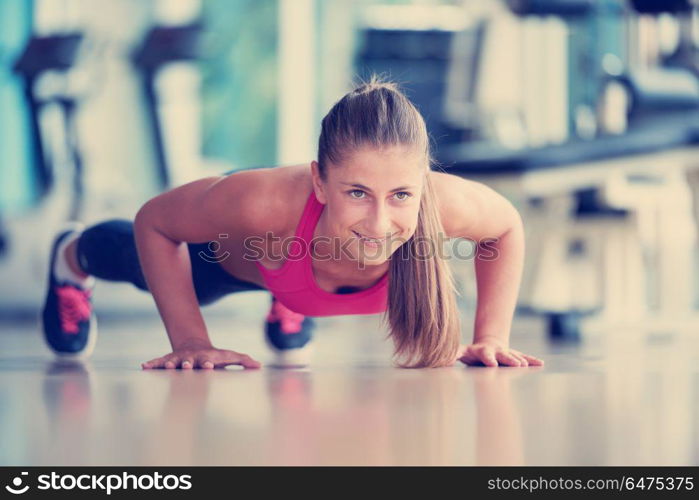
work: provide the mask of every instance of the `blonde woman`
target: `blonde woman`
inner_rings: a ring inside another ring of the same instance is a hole
[[[143,363],[142,368],[217,368],[232,364],[257,369],[262,365],[247,354],[213,347],[199,307],[232,292],[267,289],[272,293],[272,305],[266,320],[266,338],[279,357],[278,364],[297,365],[307,364],[314,316],[382,313],[395,349],[395,362],[400,367],[444,367],[459,361],[469,365],[542,366],[542,360],[509,347],[509,335],[520,282],[524,250],[522,221],[510,202],[481,184],[431,170],[428,134],[422,116],[394,84],[371,80],[342,97],[323,119],[317,161],[295,166],[259,169],[200,179],[159,195],[143,205],[133,221],[109,220],[87,228],[75,225],[57,235],[51,254],[48,291],[43,314],[45,339],[59,356],[89,356],[97,334],[91,294],[96,278],[129,282],[152,294],[170,340],[172,352]],[[445,238],[464,237],[478,242],[475,259],[478,298],[473,342],[461,346],[460,319],[450,267],[439,249]]]

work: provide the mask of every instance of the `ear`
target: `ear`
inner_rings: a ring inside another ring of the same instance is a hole
[[[311,162],[312,178],[314,192],[316,197],[321,204],[327,204],[327,198],[324,190],[325,184],[320,175],[319,167],[318,162],[314,160]]]

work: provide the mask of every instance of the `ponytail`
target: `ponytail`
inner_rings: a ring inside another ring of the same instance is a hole
[[[389,325],[389,336],[393,341],[398,365],[405,368],[438,367],[452,365],[456,359],[461,337],[460,317],[456,300],[456,289],[451,270],[447,262],[440,257],[441,251],[437,246],[441,243],[440,235],[444,234],[436,203],[435,193],[428,174],[425,180],[417,226],[414,235],[394,253],[389,263],[389,291],[388,306],[383,321]]]

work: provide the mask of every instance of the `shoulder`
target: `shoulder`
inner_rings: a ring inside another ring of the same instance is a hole
[[[262,168],[240,171],[221,178],[217,193],[211,194],[225,203],[230,202],[237,208],[238,216],[228,213],[237,219],[236,223],[244,224],[246,233],[252,235],[263,235],[269,232],[281,235],[293,232],[300,218],[312,188],[310,165],[289,166]]]
[[[510,228],[514,224],[518,223],[519,215],[514,207],[507,199],[485,184],[447,173],[433,170],[429,175],[434,189],[441,220],[445,233],[450,237],[468,237],[477,239],[498,236]]]
[[[251,236],[273,234],[283,236],[293,232],[311,190],[310,165],[305,176],[303,166],[270,168],[241,171],[229,175],[205,177],[179,186],[162,193],[149,200],[138,210],[133,223],[138,227],[152,227],[174,241],[200,242],[209,241],[224,233],[240,238]]]

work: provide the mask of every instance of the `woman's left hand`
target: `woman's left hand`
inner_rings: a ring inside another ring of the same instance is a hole
[[[544,362],[536,357],[524,354],[516,350],[508,348],[507,346],[499,342],[487,340],[483,340],[469,345],[461,345],[457,360],[463,363],[470,366],[478,365],[493,366],[543,366]]]

